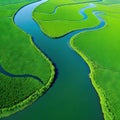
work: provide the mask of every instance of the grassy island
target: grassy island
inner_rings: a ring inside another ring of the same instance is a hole
[[[63,36],[64,35],[72,31],[85,28],[92,27],[100,22],[95,18],[95,16],[91,14],[91,13],[93,9],[94,8],[86,10],[86,14],[89,16],[89,20],[83,21],[83,16],[80,15],[80,9],[90,4],[86,3],[86,2],[90,2],[89,1],[73,2],[69,0],[65,2],[61,1],[60,3],[55,4],[56,2],[55,0],[51,0],[51,2],[48,2],[44,4],[39,7],[36,8],[33,14],[34,19],[38,22],[43,32],[49,36],[54,38]],[[46,8],[51,8],[50,10],[48,9],[43,9],[43,7]],[[51,7],[46,7],[49,6]],[[54,8],[53,6],[54,4]],[[55,32],[56,31],[58,32]]]

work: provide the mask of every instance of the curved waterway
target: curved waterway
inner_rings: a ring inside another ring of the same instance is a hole
[[[15,78],[33,78],[40,81],[43,85],[44,84],[42,80],[38,77],[33,75],[27,74],[17,75],[7,72],[0,64],[0,73],[1,73],[7,76]]]
[[[42,32],[38,25],[32,18],[32,13],[35,8],[39,5],[47,1],[48,0],[43,0],[38,2],[37,2],[26,6],[20,9],[17,13],[14,19],[16,25],[18,25],[22,30],[31,35],[34,43],[49,59],[54,63],[58,71],[58,74],[56,80],[54,84],[48,92],[36,102],[31,106],[27,108],[8,118],[5,118],[5,120],[103,120],[103,116],[102,111],[100,105],[98,96],[92,85],[88,75],[90,72],[88,65],[85,62],[70,46],[69,43],[71,37],[76,34],[81,32],[93,30],[96,30],[103,27],[105,25],[105,21],[98,15],[101,13],[93,11],[93,14],[99,19],[100,23],[99,25],[92,28],[87,28],[79,30],[77,30],[68,34],[61,38],[56,39],[56,40],[48,37],[44,34]],[[84,11],[93,7],[95,7],[95,5],[91,3],[86,7],[81,10],[80,9],[80,14],[84,16],[83,20],[87,19],[87,17]]]

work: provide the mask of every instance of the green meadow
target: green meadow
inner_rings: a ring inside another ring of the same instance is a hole
[[[52,1],[51,2],[51,3],[47,2],[47,3],[42,5],[41,6],[36,8],[33,14],[34,19],[38,22],[43,32],[49,36],[54,38],[56,37],[60,37],[72,31],[84,28],[86,28],[94,26],[94,24],[98,24],[99,22],[94,15],[91,14],[93,8],[86,10],[86,14],[88,15],[90,20],[82,21],[83,17],[84,16],[81,16],[79,12],[81,8],[85,7],[85,6],[89,5],[88,3],[82,4],[75,3],[69,2],[73,4],[69,4],[63,5],[59,7],[57,5],[57,9],[55,9],[55,11],[54,13],[54,9],[51,8],[51,12],[47,12],[46,9],[42,9],[42,7],[46,8],[47,5],[45,4],[49,3],[47,4],[50,6],[54,5]],[[56,8],[55,6],[53,7]],[[47,10],[50,11],[49,9]],[[47,7],[48,9],[49,7]]]
[[[116,4],[120,3],[120,1],[118,0],[103,0],[104,3],[107,4],[105,3],[110,4]]]
[[[4,1],[0,1],[0,57],[0,64],[4,69],[6,71],[12,74],[16,75],[20,75],[29,74],[38,77],[41,81],[38,80],[30,77],[23,77],[19,78],[15,77],[11,77],[0,73],[0,117],[4,117],[14,113],[26,107],[32,103],[48,89],[53,79],[54,75],[54,68],[52,64],[49,60],[49,59],[44,56],[34,45],[32,42],[31,38],[27,34],[23,32],[14,24],[13,19],[14,16],[18,9],[28,3],[33,2],[33,1],[24,0],[24,2],[19,0],[15,0],[11,2],[6,0]],[[17,4],[16,3],[16,2],[22,2]],[[42,81],[43,83],[40,82]]]
[[[119,82],[120,77],[119,72],[120,74],[120,63],[119,65],[120,57],[119,53],[120,51],[120,46],[119,48],[120,40],[120,33],[119,35],[120,27],[120,7],[119,0],[104,0],[101,2],[97,3],[95,2],[96,7],[85,11],[88,16],[88,20],[82,21],[82,17],[79,13],[79,9],[89,4],[85,3],[83,4],[61,5],[59,8],[57,3],[56,5],[56,1],[51,0],[51,2],[46,3],[42,6],[38,7],[34,12],[34,18],[39,24],[42,29],[43,32],[49,36],[54,38],[62,36],[72,31],[80,29],[93,27],[98,25],[99,23],[98,19],[92,14],[92,10],[100,11],[104,13],[104,14],[99,15],[106,21],[106,25],[101,29],[94,31],[84,32],[76,35],[72,37],[70,43],[73,49],[86,61],[90,68],[91,72],[90,71],[90,76],[92,83],[96,90],[100,98],[100,101],[104,115],[105,120],[119,120],[120,118],[120,109],[119,111],[120,105],[120,80]],[[53,4],[55,9],[57,6],[56,12],[52,12],[54,11],[54,9],[50,8],[50,11],[48,7],[45,11],[42,7],[47,6],[52,6]],[[73,17],[70,16],[75,16]]]
[[[3,5],[17,4],[17,3],[22,3],[24,6],[26,3],[28,4],[28,3],[35,2],[36,0],[13,0],[11,1],[11,0],[0,0],[0,6],[3,6]],[[25,2],[27,2],[25,3]],[[24,4],[23,3],[24,3]],[[12,8],[13,8],[13,7]]]

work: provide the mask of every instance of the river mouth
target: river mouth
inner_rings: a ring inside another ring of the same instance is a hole
[[[31,4],[20,9],[16,15],[14,20],[17,26],[18,25],[24,31],[32,36],[34,44],[47,55],[47,57],[51,59],[56,66],[58,71],[58,75],[55,83],[49,91],[35,103],[30,107],[29,107],[22,111],[8,118],[4,118],[7,120],[27,120],[25,119],[34,120],[32,119],[38,120],[42,119],[43,120],[86,120],[103,120],[103,116],[102,114],[98,96],[94,89],[88,76],[90,72],[88,65],[85,62],[79,55],[74,52],[72,48],[68,44],[71,37],[77,33],[89,30],[94,30],[98,29],[102,27],[104,23],[103,22],[101,18],[101,24],[98,26],[93,28],[89,28],[72,32],[63,37],[56,40],[54,40],[44,35],[38,25],[32,18],[32,13],[35,8],[39,5],[47,1],[48,0],[42,0],[42,1],[34,3]],[[84,9],[83,11],[81,10],[84,14]],[[91,7],[86,7],[89,8]],[[86,20],[86,15],[85,18]]]

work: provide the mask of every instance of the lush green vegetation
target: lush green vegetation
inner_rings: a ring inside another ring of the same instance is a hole
[[[57,8],[59,9],[56,9],[56,13],[52,14],[45,13],[40,11],[40,7],[42,7],[42,5],[35,10],[34,14],[34,18],[39,22],[40,26],[41,27],[43,32],[49,36],[52,37],[58,37],[63,36],[63,35],[75,30],[89,27],[93,27],[95,23],[96,24],[99,24],[99,22],[93,14],[91,14],[91,13],[94,8],[86,10],[86,14],[89,16],[89,20],[83,21],[82,18],[84,17],[79,14],[80,9],[87,5],[90,5],[88,4],[76,4],[74,5],[65,5]],[[74,17],[71,17],[72,16]]]
[[[104,3],[111,4],[115,4],[120,3],[120,1],[118,0],[103,0]]]
[[[8,72],[16,75],[29,74],[39,77],[44,83],[43,85],[40,81],[39,81],[30,77],[26,78],[25,77],[21,78],[14,77],[10,77],[0,73],[0,117],[4,117],[14,113],[24,108],[35,101],[38,97],[42,95],[50,86],[54,76],[54,68],[51,62],[34,46],[30,37],[19,29],[14,23],[13,20],[14,15],[17,11],[18,9],[24,5],[29,3],[27,0],[22,3],[16,4],[9,4],[10,2],[9,0],[7,1],[8,0],[3,1],[1,0],[0,3],[1,4],[0,9],[0,57],[0,65]],[[11,3],[18,2],[23,2],[21,1],[15,0]],[[8,4],[9,5],[4,5],[4,3]]]
[[[61,1],[55,0],[48,0],[47,2],[41,5],[39,6],[41,7],[37,7],[37,11],[39,12],[48,13],[52,13],[56,7],[62,7],[64,5],[68,5],[77,4],[93,1],[91,2],[95,1],[95,2],[99,0],[59,0]]]
[[[9,0],[0,0],[0,6],[13,4],[21,3],[25,3],[26,2],[28,3],[36,1],[38,0],[11,0],[13,1]]]
[[[105,120],[119,120],[120,118],[120,114],[119,107],[120,109],[120,104],[119,100],[120,96],[119,88],[120,84],[119,80],[120,78],[119,71],[120,73],[120,64],[119,66],[120,57],[119,53],[120,49],[119,45],[120,41],[119,39],[120,37],[119,30],[120,32],[120,24],[119,26],[120,18],[120,5],[118,4],[108,6],[103,3],[107,3],[109,4],[114,3],[119,3],[119,1],[109,0],[104,0],[101,4],[97,4],[96,3],[97,7],[92,9],[86,10],[86,14],[87,14],[89,18],[85,21],[78,21],[82,19],[82,18],[83,17],[78,14],[79,9],[88,4],[76,5],[68,5],[62,6],[57,8],[55,13],[52,13],[53,9],[49,10],[50,9],[43,10],[43,8],[42,7],[51,5],[52,3],[46,3],[42,6],[38,7],[34,13],[34,17],[39,23],[44,33],[52,37],[58,37],[63,35],[69,32],[77,29],[81,29],[87,27],[95,26],[99,24],[99,22],[92,14],[92,10],[96,10],[101,11],[105,13],[105,15],[101,15],[106,21],[106,25],[104,29],[100,29],[96,31],[92,31],[78,34],[71,39],[71,45],[75,51],[83,57],[88,64],[91,70],[90,79],[91,77],[92,82],[100,97],[101,101],[102,109],[104,113],[104,116]],[[54,4],[54,8],[59,5]],[[54,2],[56,0],[50,0]],[[72,15],[75,17],[71,17]]]

